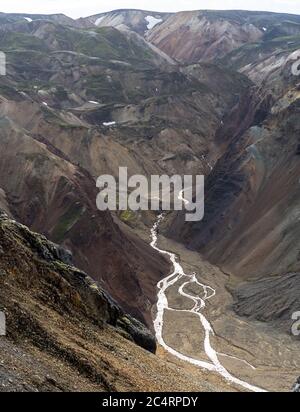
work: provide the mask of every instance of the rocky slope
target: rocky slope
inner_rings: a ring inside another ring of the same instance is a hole
[[[296,60],[299,52],[300,42],[300,25],[295,23],[292,31],[288,31],[289,25],[284,23],[280,27],[282,31],[270,31],[270,33],[266,33],[261,42],[246,45],[230,53],[220,61],[221,64],[243,73],[258,85],[269,82],[269,78],[273,75],[274,83],[283,84],[279,75],[280,71],[288,62],[290,63]],[[275,92],[274,85],[273,86],[273,92]]]
[[[143,36],[149,31],[166,20],[173,13],[161,13],[142,10],[123,9],[119,10],[115,10],[107,13],[102,13],[92,16],[86,18],[82,18],[77,21],[85,26],[91,26],[95,25],[99,27],[114,27],[120,30],[130,30],[135,32]]]
[[[186,371],[182,366],[166,362],[153,355],[156,345],[154,338],[142,324],[124,313],[119,307],[88,275],[70,265],[70,253],[49,241],[44,237],[32,232],[26,227],[9,219],[5,213],[0,212],[0,310],[6,314],[7,335],[0,337],[1,358],[0,375],[0,391],[139,391],[178,390],[213,391],[219,388],[228,389],[227,385],[216,377],[207,382],[205,376],[196,371]]]
[[[152,289],[161,275],[161,270],[168,270],[168,266],[142,242],[132,234],[127,234],[116,225],[109,213],[101,213],[96,209],[95,199],[97,194],[94,181],[89,174],[55,152],[55,150],[25,133],[7,119],[2,118],[1,125],[0,143],[2,148],[1,167],[1,185],[8,194],[8,202],[13,215],[36,230],[40,231],[49,236],[56,242],[63,243],[72,250],[76,264],[80,267],[90,272],[94,278],[102,282],[118,301],[126,308],[130,305],[132,313],[143,319],[150,300],[154,299],[153,292],[146,298],[145,292]],[[129,305],[130,299],[128,294],[140,294],[140,299]],[[145,259],[149,262],[148,268],[143,268],[143,263]],[[145,283],[142,289],[141,283]]]
[[[101,27],[114,27],[123,31],[132,31],[139,34],[175,60],[186,63],[195,63],[201,61],[210,61],[222,58],[231,52],[238,49],[242,46],[264,42],[274,38],[279,38],[296,35],[299,31],[300,16],[288,14],[280,14],[268,12],[232,11],[218,11],[208,10],[173,13],[161,13],[129,9],[125,10],[117,10],[77,20],[79,23],[86,27],[96,26]]]
[[[126,211],[119,216],[126,225],[121,225],[108,214],[99,214],[95,204],[96,194],[95,179],[101,174],[118,175],[119,165],[127,166],[130,174],[194,173],[198,170],[209,172],[219,150],[213,137],[224,115],[251,86],[250,82],[242,75],[207,64],[176,67],[146,44],[113,28],[76,29],[47,20],[28,21],[24,20],[1,26],[0,48],[7,53],[7,76],[0,78],[0,107],[1,121],[0,144],[2,153],[0,186],[6,192],[8,205],[17,219],[72,250],[76,264],[102,283],[117,301],[133,314],[151,325],[150,308],[155,302],[155,284],[168,269],[167,264],[128,228],[145,224],[147,232],[155,217],[135,215]]]
[[[87,56],[74,51],[75,45],[81,47],[77,42],[79,36],[85,43],[94,38],[86,32],[76,31],[60,24],[41,20],[30,22],[18,22],[11,26],[2,26],[1,49],[8,53],[8,75],[1,78],[1,130],[0,135],[1,155],[1,187],[8,196],[1,195],[3,208],[5,199],[15,217],[35,230],[42,232],[56,242],[63,243],[72,250],[76,264],[104,284],[118,302],[142,320],[151,323],[148,309],[155,299],[155,286],[163,271],[168,270],[167,264],[132,233],[128,234],[118,228],[109,213],[100,214],[97,210],[95,201],[97,193],[94,179],[88,171],[97,175],[105,171],[105,163],[99,166],[97,159],[101,158],[104,147],[110,157],[113,150],[127,151],[116,142],[106,143],[93,125],[80,118],[80,114],[93,118],[95,103],[89,103],[89,99],[96,100],[106,87],[109,104],[111,98],[123,101],[126,97],[113,95],[119,84],[118,79],[112,80],[116,84],[110,89],[109,74],[102,79],[97,77],[102,70],[115,65],[114,74],[118,76],[117,69],[123,62],[104,62],[107,57],[121,59],[126,56],[127,61],[134,62],[143,54],[144,60],[139,60],[142,67],[156,67],[156,55],[150,48],[149,56],[142,46],[132,43],[132,56],[125,50],[131,47],[129,41],[115,29],[104,29],[94,35],[103,43],[98,43],[98,58]],[[70,52],[58,52],[57,59],[50,55],[51,50],[68,47]],[[80,167],[97,164],[98,169]],[[76,107],[83,108],[73,112],[68,110]],[[90,74],[90,83],[83,85]],[[89,139],[96,143],[89,148]],[[143,261],[150,262],[145,268]],[[91,50],[97,54],[91,43]],[[66,90],[61,84],[67,84]],[[95,159],[90,162],[91,155]],[[76,144],[70,147],[71,142]],[[157,60],[161,61],[159,54]]]
[[[183,225],[172,231],[180,233],[181,240],[183,231],[188,245],[201,251],[211,261],[221,265],[225,272],[230,273],[233,287],[242,280],[255,279],[277,275],[282,277],[247,284],[237,291],[237,295],[242,301],[235,306],[239,314],[250,315],[257,319],[276,320],[290,333],[291,314],[300,305],[297,292],[299,280],[299,252],[297,247],[299,239],[298,214],[299,173],[298,152],[298,124],[299,78],[292,74],[291,66],[295,60],[289,57],[290,50],[281,63],[268,72],[262,84],[255,90],[225,118],[223,127],[218,130],[216,138],[222,145],[230,143],[225,153],[218,161],[207,182],[206,195],[206,213],[203,221],[192,225]],[[290,278],[295,282],[294,286],[290,285]],[[268,300],[274,303],[267,305]],[[280,285],[284,282],[280,293]],[[266,304],[270,310],[265,309]],[[261,288],[261,293],[256,292]]]
[[[208,10],[173,13],[161,13],[127,9],[125,10],[117,10],[81,19],[76,22],[84,27],[113,27],[126,33],[133,32],[145,38],[149,42],[170,57],[177,61],[185,63],[195,63],[205,61],[214,61],[228,56],[227,63],[236,68],[241,55],[250,63],[256,65],[256,59],[262,60],[268,50],[274,46],[288,48],[295,39],[291,38],[299,34],[300,16],[289,14],[281,14],[268,12],[232,11],[218,11]]]
[[[300,22],[299,16],[270,13],[239,11],[197,11],[193,12],[185,12],[177,13],[171,16],[164,22],[156,27],[147,34],[147,39],[168,54],[173,58],[182,62],[195,62],[213,60],[218,59],[223,57],[233,50],[237,49],[244,45],[255,43],[260,41],[279,27],[283,28],[283,23],[287,22],[292,26],[296,27]]]

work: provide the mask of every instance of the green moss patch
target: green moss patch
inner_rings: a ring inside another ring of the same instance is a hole
[[[54,241],[58,243],[62,241],[67,232],[74,226],[79,219],[83,212],[83,207],[79,204],[72,204],[69,208],[62,216],[59,220],[55,228],[54,229],[52,234]]]

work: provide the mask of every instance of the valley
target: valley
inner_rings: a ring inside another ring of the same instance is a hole
[[[32,391],[290,391],[300,373],[299,338],[291,334],[292,314],[300,309],[299,130],[300,79],[291,72],[300,48],[300,15],[238,11],[204,11],[165,13],[136,10],[116,10],[76,20],[63,15],[0,14],[0,50],[7,54],[7,75],[0,77],[0,309],[5,312],[8,322],[8,336],[1,340],[0,389]],[[97,177],[109,174],[119,182],[119,167],[127,167],[129,176],[205,175],[205,216],[200,222],[185,222],[185,211],[158,212],[154,211],[100,211],[97,207]]]
[[[294,355],[298,349],[298,342],[290,340],[289,336],[278,335],[278,331],[270,325],[259,322],[248,321],[245,317],[238,319],[232,309],[233,300],[228,288],[228,276],[217,267],[204,260],[198,253],[188,250],[181,245],[162,236],[157,237],[158,248],[169,252],[161,252],[171,254],[170,259],[177,260],[175,272],[160,282],[157,307],[153,309],[154,323],[158,341],[169,355],[162,351],[163,358],[176,357],[198,367],[209,370],[224,376],[226,380],[238,390],[244,390],[257,392],[272,391],[289,391],[299,368],[299,359]],[[154,231],[152,238],[156,236]]]

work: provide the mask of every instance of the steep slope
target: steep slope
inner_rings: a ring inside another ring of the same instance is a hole
[[[157,64],[166,62],[166,58],[162,57],[162,53],[156,52],[155,48],[150,45],[133,33],[127,33],[121,32],[111,27],[98,28],[94,26],[93,29],[81,29],[45,19],[29,21],[23,20],[8,24],[1,25],[0,33],[2,33],[0,45],[3,51],[10,54],[16,50],[20,52],[22,51],[41,52],[65,51],[72,52],[82,57],[83,60],[85,56],[106,60],[125,60],[139,67],[141,65],[148,67],[152,67]],[[47,73],[46,67],[44,70]]]
[[[90,272],[94,278],[102,282],[119,303],[143,320],[149,300],[154,302],[154,286],[159,279],[163,270],[168,270],[166,263],[149,249],[146,244],[132,235],[128,236],[117,227],[109,213],[101,213],[97,210],[95,201],[97,193],[94,181],[88,173],[73,164],[50,147],[30,136],[13,123],[1,117],[0,145],[2,154],[0,166],[1,172],[0,184],[5,190],[10,208],[15,216],[23,222],[51,237],[55,242],[62,242],[72,250],[76,264],[80,267]],[[149,263],[146,269],[143,264],[145,258]],[[132,301],[132,297],[138,295],[141,299]]]
[[[147,34],[147,39],[173,58],[181,62],[187,62],[192,63],[202,61],[211,61],[226,56],[229,52],[246,44],[256,43],[262,39],[265,34],[273,31],[281,27],[286,21],[292,26],[297,26],[300,22],[300,17],[295,15],[244,11],[193,11],[191,12],[183,12],[177,13],[171,16],[164,22],[156,27]]]
[[[163,174],[209,172],[215,161],[224,152],[215,141],[215,133],[225,115],[252,85],[243,75],[208,64],[176,67],[143,41],[110,27],[79,29],[44,20],[28,22],[24,20],[1,26],[0,48],[7,53],[7,76],[0,78],[0,113],[3,118],[0,141],[2,153],[0,186],[6,193],[8,204],[15,217],[32,228],[67,246],[73,253],[75,263],[92,276],[128,311],[151,326],[150,308],[155,303],[156,283],[169,269],[168,264],[133,233],[131,227],[142,229],[146,241],[155,218],[154,214],[135,214],[127,212],[117,215],[126,225],[113,220],[108,214],[99,214],[95,204],[96,194],[95,179],[102,174],[112,174],[117,177],[119,166],[128,166],[129,174]]]
[[[250,283],[237,290],[236,295],[241,301],[236,303],[236,308],[240,314],[249,314],[258,319],[277,321],[290,334],[291,316],[299,305],[299,297],[297,293],[299,286],[299,227],[298,223],[299,187],[299,163],[298,159],[299,131],[299,79],[292,74],[291,66],[294,60],[285,59],[282,64],[269,73],[264,82],[262,87],[236,108],[224,120],[224,126],[218,130],[217,137],[221,145],[225,142],[230,142],[228,149],[217,163],[214,170],[207,181],[206,196],[206,211],[204,221],[191,225],[181,225],[172,231],[182,234],[182,230],[188,245],[201,251],[210,260],[220,265],[231,276],[232,287],[246,280],[279,276],[256,283]],[[260,295],[254,292],[262,288]],[[269,310],[263,309],[268,303]],[[288,286],[292,282],[294,286]]]
[[[139,42],[131,41],[122,33],[112,28],[103,28],[86,31],[74,31],[58,25],[40,22],[22,27],[18,26],[4,34],[1,45],[2,49],[8,52],[8,75],[4,82],[3,90],[8,98],[25,102],[28,98],[43,105],[43,118],[55,125],[56,129],[47,139],[55,146],[95,175],[104,170],[101,156],[110,156],[106,166],[117,164],[110,155],[112,151],[105,151],[95,145],[107,146],[105,139],[99,139],[99,134],[112,136],[113,144],[133,172],[152,172],[155,165],[148,160],[151,155],[159,162],[157,170],[165,168],[183,173],[187,165],[192,171],[199,162],[207,169],[207,162],[214,159],[204,159],[214,144],[212,140],[215,131],[224,115],[251,84],[244,77],[227,71],[224,82],[222,69],[206,65],[190,67],[175,67],[150,48]],[[28,129],[40,134],[44,133],[42,125],[33,123],[41,114],[37,106],[32,105],[32,113],[22,117],[7,107],[6,112]],[[7,89],[8,81],[13,89],[18,89],[22,94],[17,96]],[[87,151],[93,148],[95,158],[91,159]],[[140,161],[140,151],[145,145],[145,154]],[[67,145],[62,134],[69,135]],[[152,138],[160,140],[157,145],[153,144]],[[83,140],[82,147],[78,148],[79,139]],[[121,147],[126,139],[126,151]],[[134,154],[128,153],[128,145]],[[171,161],[162,161],[167,156]],[[28,34],[27,45],[24,40]],[[36,43],[36,50],[31,49]],[[97,42],[97,48],[92,47]]]
[[[71,18],[63,14],[37,14],[15,13],[0,13],[0,19],[1,25],[7,25],[13,23],[21,23],[25,21],[30,22],[36,20],[46,20],[51,21],[69,26],[73,26],[78,27],[78,23]]]
[[[141,35],[143,35],[153,28],[167,19],[172,13],[164,13],[154,12],[142,10],[124,9],[125,10],[120,10],[116,10],[106,13],[102,13],[92,16],[86,18],[82,18],[78,20],[79,23],[87,26],[91,25],[95,25],[99,27],[108,27],[106,26],[114,27],[120,30],[131,30]]]
[[[145,71],[132,69],[120,70],[116,67],[107,71],[107,77],[99,78],[97,73],[106,68],[100,64],[85,67],[84,71],[78,66],[78,81],[74,84],[68,73],[55,67],[59,76],[56,80],[57,86],[44,84],[40,90],[37,81],[31,80],[21,91],[27,95],[9,96],[8,89],[1,107],[2,113],[8,116],[27,130],[41,136],[75,162],[90,172],[95,178],[101,174],[111,173],[117,177],[119,165],[127,166],[130,174],[136,173],[153,174],[165,171],[169,173],[176,171],[182,173],[196,171],[200,164],[204,170],[209,171],[208,163],[213,161],[217,150],[214,140],[214,134],[227,110],[233,106],[250,85],[246,79],[229,71],[225,73],[219,68],[204,65],[164,71],[155,69]],[[77,72],[77,58],[72,56],[73,67]],[[70,61],[70,57],[61,55],[61,61]],[[213,85],[213,78],[218,81]],[[105,126],[110,122],[111,127]]]
[[[272,74],[277,75],[280,68],[284,67],[289,60],[296,60],[299,53],[300,41],[300,24],[292,21],[282,21],[265,33],[260,42],[257,42],[245,45],[233,51],[220,60],[220,64],[243,73],[256,83],[260,84],[267,80]],[[280,76],[275,79],[280,83]]]
[[[168,265],[132,233],[126,233],[126,227],[120,230],[109,214],[98,214],[95,201],[97,195],[95,179],[78,164],[87,164],[80,143],[85,147],[88,134],[94,135],[99,143],[99,133],[93,131],[93,127],[72,113],[61,111],[63,105],[77,107],[85,102],[93,108],[94,104],[88,102],[88,98],[94,98],[106,85],[104,80],[95,90],[91,87],[91,97],[84,96],[88,86],[82,91],[82,84],[86,77],[86,61],[91,62],[90,73],[95,78],[103,66],[105,56],[125,58],[124,50],[131,47],[124,36],[114,29],[100,29],[101,33],[94,35],[103,41],[99,48],[99,59],[86,57],[76,53],[62,53],[62,59],[54,59],[49,53],[53,48],[67,46],[72,49],[78,38],[88,41],[91,37],[86,33],[43,21],[15,25],[14,30],[2,27],[1,48],[8,53],[8,76],[1,78],[1,119],[2,125],[0,135],[1,155],[1,187],[6,193],[7,202],[17,218],[35,230],[43,232],[54,241],[64,243],[72,250],[76,264],[102,283],[120,304],[141,319],[151,324],[149,306],[155,302],[155,286],[164,271],[168,271]],[[147,54],[142,47],[132,45],[132,55],[126,53],[127,60],[135,62],[142,52],[145,60],[140,65],[156,67],[151,58],[155,54],[150,50],[149,64]],[[80,156],[66,150],[67,138],[73,139],[76,135],[80,140],[74,149]],[[69,56],[76,60],[82,72],[76,86],[76,67],[70,72]],[[53,135],[61,144],[58,149],[51,142]],[[94,154],[96,163],[102,152],[102,146]],[[69,88],[68,93],[61,85],[65,81]],[[114,88],[108,90],[109,99],[114,93]],[[4,207],[5,198],[3,193],[0,200]],[[23,30],[30,33],[23,37]],[[112,142],[112,147],[121,147]],[[57,108],[51,109],[50,104]]]
[[[66,264],[67,252],[25,227],[9,219],[4,213],[0,211],[0,310],[6,314],[7,328],[7,336],[0,336],[0,391],[164,391],[177,390],[214,391],[217,387],[225,390],[230,387],[216,377],[212,377],[211,383],[206,381],[207,377],[197,371],[185,370],[182,366],[165,362],[149,352],[155,350],[155,341],[151,334],[139,322],[125,314],[91,278],[74,267]]]

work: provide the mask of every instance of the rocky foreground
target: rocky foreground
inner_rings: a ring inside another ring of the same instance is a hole
[[[32,232],[26,227],[8,218],[7,214],[0,212],[0,310],[5,313],[7,322],[7,335],[0,337],[1,360],[0,367],[0,391],[186,391],[190,390],[203,391],[230,390],[230,386],[216,376],[210,376],[197,370],[186,370],[183,365],[165,361],[154,355],[156,344],[153,335],[138,321],[123,312],[117,304],[86,274],[70,265],[70,254],[44,237]]]

